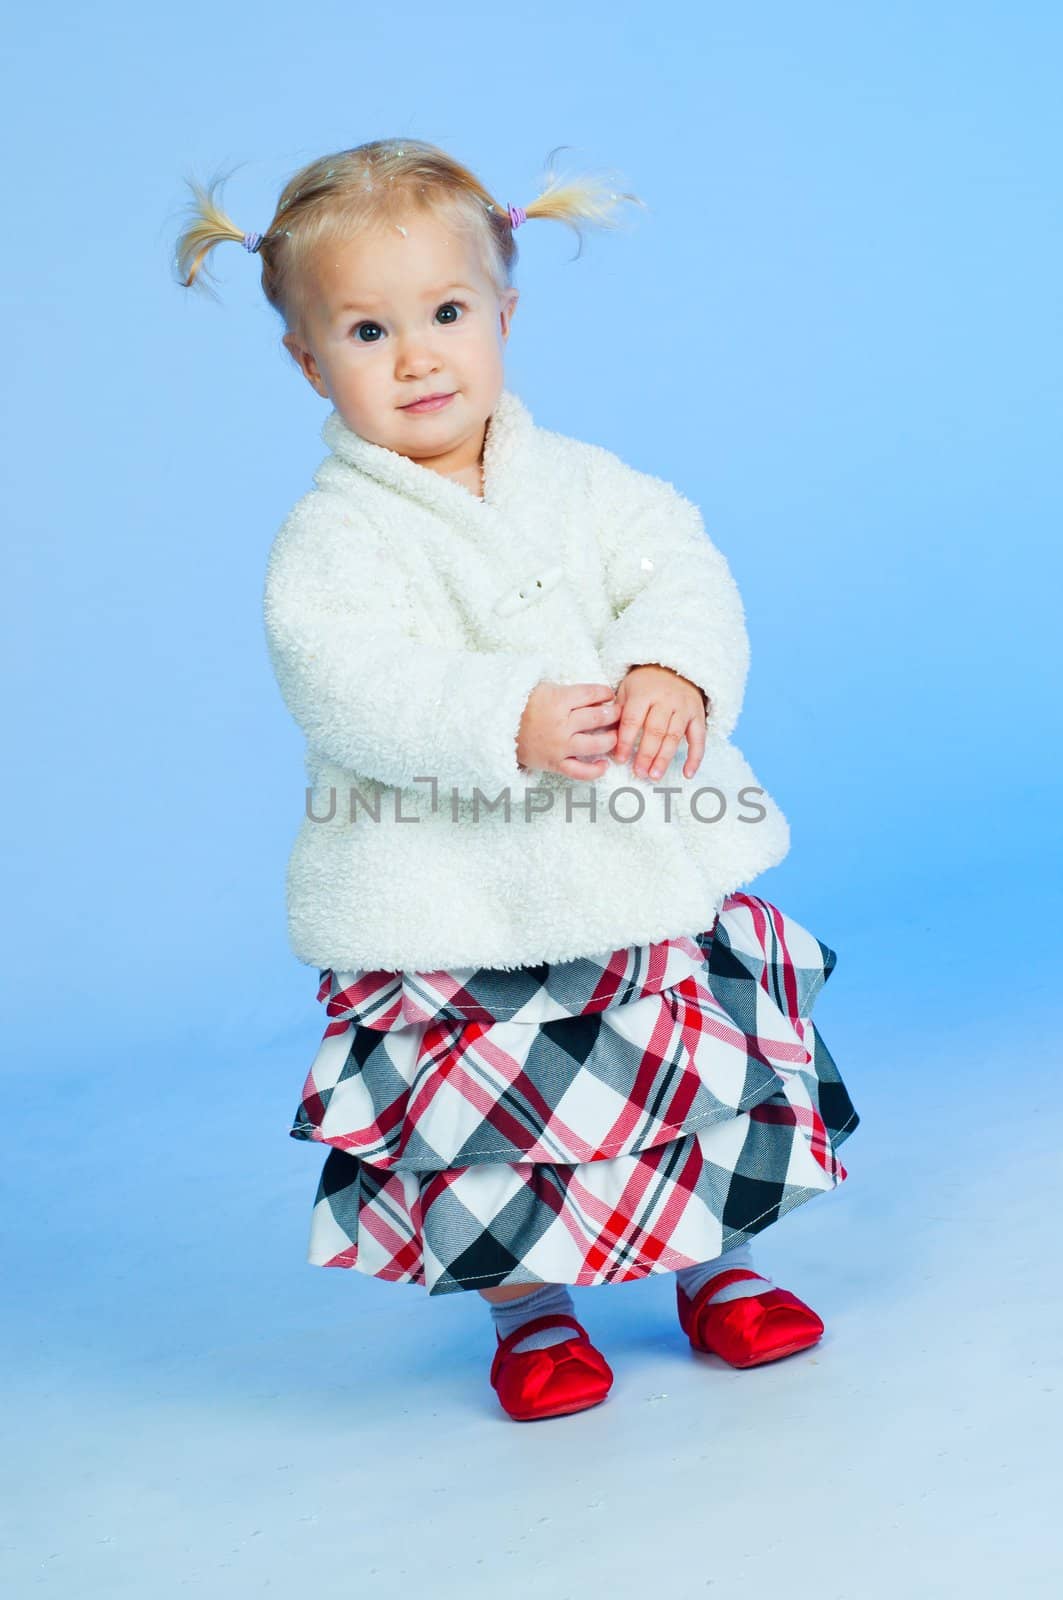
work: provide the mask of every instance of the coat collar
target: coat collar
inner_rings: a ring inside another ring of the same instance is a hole
[[[520,398],[512,391],[504,388],[488,421],[483,458],[484,498],[478,497],[461,482],[415,462],[400,453],[367,440],[349,428],[335,409],[327,416],[320,435],[332,453],[364,475],[441,514],[481,528],[508,505],[520,491],[520,455],[534,428],[533,416]]]

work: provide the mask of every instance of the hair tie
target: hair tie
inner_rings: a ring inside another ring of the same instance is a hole
[[[247,232],[243,237],[243,243],[246,249],[250,252],[254,252],[258,250],[264,236],[262,234],[254,232]]]
[[[511,228],[514,230],[527,220],[527,214],[525,210],[519,206],[510,205],[507,207],[511,224]]]

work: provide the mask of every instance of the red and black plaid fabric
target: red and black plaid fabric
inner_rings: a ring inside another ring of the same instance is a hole
[[[836,959],[835,953],[765,899],[737,892],[727,897],[710,931],[557,964],[431,972],[322,972],[319,993],[330,1020],[307,1077],[291,1136],[329,1145],[312,1212],[308,1260],[424,1287],[432,1294],[521,1283],[596,1284],[628,1280],[714,1258],[847,1177],[835,1151],[860,1121],[809,1012]]]

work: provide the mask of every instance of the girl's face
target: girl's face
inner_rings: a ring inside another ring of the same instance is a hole
[[[289,333],[283,340],[316,392],[331,401],[348,427],[361,436],[448,475],[472,468],[479,460],[487,422],[504,386],[503,353],[519,291],[510,289],[499,295],[462,234],[450,229],[443,218],[415,212],[401,222],[336,246],[321,246],[303,291],[306,323],[302,340]],[[442,394],[452,397],[437,409],[409,410],[411,402]]]

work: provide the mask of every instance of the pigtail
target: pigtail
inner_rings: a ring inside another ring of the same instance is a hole
[[[207,280],[210,276],[206,263],[210,251],[220,243],[229,241],[240,244],[250,251],[259,251],[265,241],[263,236],[241,230],[216,200],[215,194],[231,174],[216,176],[205,188],[192,177],[185,180],[192,193],[192,198],[188,203],[188,222],[177,240],[175,262],[182,288],[196,286],[217,299]]]
[[[646,203],[636,194],[615,189],[615,180],[590,175],[562,178],[550,170],[544,185],[537,196],[521,208],[525,219],[544,218],[563,222],[575,231],[580,242],[577,257],[582,253],[583,236],[578,223],[585,222],[597,227],[609,229],[620,226],[622,202],[628,202],[648,210]],[[559,146],[547,158],[548,170],[559,151],[571,147]]]

